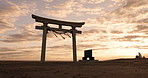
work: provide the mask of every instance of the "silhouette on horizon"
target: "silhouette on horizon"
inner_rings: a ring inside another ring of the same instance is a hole
[[[144,59],[145,57],[146,56],[142,56],[142,55],[139,51],[137,56],[136,54],[136,59]]]
[[[92,50],[84,50],[84,57],[81,58],[83,59],[79,61],[97,61],[99,60],[94,60],[94,57],[92,57]]]
[[[43,30],[42,43],[41,58],[41,62],[44,63],[45,61],[46,47],[46,40],[48,31],[52,31],[55,36],[57,37],[55,33],[57,33],[61,35],[64,40],[64,38],[61,34],[71,33],[72,35],[73,50],[73,62],[77,62],[77,57],[76,42],[76,33],[81,34],[81,31],[76,30],[76,27],[83,27],[81,26],[85,24],[85,22],[71,22],[58,20],[46,18],[38,16],[32,14],[32,18],[35,19],[36,22],[39,22],[43,23],[43,26],[37,26],[34,28],[38,29]],[[56,28],[48,26],[48,24],[54,24],[59,26],[59,28]],[[65,29],[61,28],[64,26],[69,26],[72,28],[70,29]]]

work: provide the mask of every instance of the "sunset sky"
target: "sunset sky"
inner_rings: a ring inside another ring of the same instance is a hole
[[[31,18],[32,14],[48,18],[77,22],[85,22],[85,25],[78,29],[82,31],[82,34],[77,34],[77,50],[78,60],[82,59],[84,55],[84,50],[93,49],[93,55],[96,60],[106,60],[122,58],[134,58],[139,52],[146,57],[148,57],[148,0],[0,0],[0,56],[0,60],[40,60],[41,48],[42,30],[36,30],[35,27],[37,25],[41,25]],[[56,38],[51,31],[50,33],[49,31],[47,41],[46,60],[51,61],[72,61],[72,39],[65,35],[62,35],[67,39],[63,39],[59,34]]]

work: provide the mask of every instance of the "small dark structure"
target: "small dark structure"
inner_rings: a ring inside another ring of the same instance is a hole
[[[88,57],[89,59],[90,60],[94,60],[94,57],[92,57],[92,50],[85,50],[84,53],[84,57],[81,59],[86,60],[87,60]]]
[[[84,50],[84,57],[81,58],[83,59],[79,61],[97,61],[99,60],[94,60],[94,57],[92,57],[92,50]]]

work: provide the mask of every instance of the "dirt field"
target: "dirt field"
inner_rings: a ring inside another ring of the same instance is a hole
[[[31,62],[23,61],[25,62],[13,61],[0,61],[0,78],[148,78],[148,59],[140,60],[123,60],[124,59],[120,60],[105,61],[95,62],[97,63],[89,62],[81,62],[76,63],[68,62],[48,62],[41,64],[43,63],[37,62]]]

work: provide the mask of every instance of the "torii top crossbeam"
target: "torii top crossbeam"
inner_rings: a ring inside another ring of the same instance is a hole
[[[46,43],[47,31],[61,31],[66,33],[67,32],[72,33],[72,37],[73,47],[73,62],[77,62],[76,46],[76,33],[82,34],[81,33],[81,31],[76,30],[76,27],[83,27],[81,26],[85,24],[85,22],[70,22],[58,20],[46,18],[35,15],[32,14],[32,18],[35,19],[36,22],[40,22],[43,23],[43,26],[36,26],[36,29],[42,29],[43,30],[42,43],[41,58],[41,62],[45,62],[46,47]],[[48,24],[54,24],[59,25],[59,28],[57,28],[49,27]],[[62,26],[69,26],[72,28],[70,29],[63,29]]]
[[[82,27],[83,24],[84,26],[85,22],[70,22],[58,20],[46,18],[40,17],[41,16],[32,15],[32,18],[34,18],[36,22],[48,23],[51,24],[62,25],[67,26],[78,27]]]

